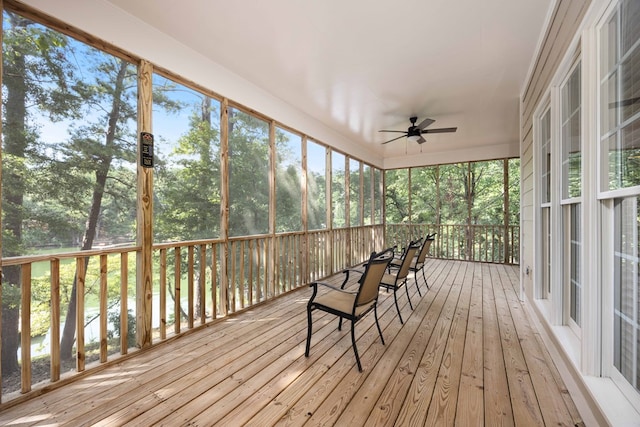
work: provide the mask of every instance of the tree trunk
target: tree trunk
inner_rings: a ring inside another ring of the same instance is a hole
[[[115,144],[116,129],[122,104],[122,94],[124,90],[124,81],[128,64],[121,59],[114,85],[114,90],[111,110],[109,114],[108,129],[106,136],[104,155],[98,164],[95,173],[96,181],[93,191],[92,202],[86,224],[81,250],[88,250],[92,248],[95,237],[108,175],[113,156],[111,147]],[[61,359],[66,360],[73,358],[72,350],[75,339],[76,326],[77,274],[73,284],[60,345]],[[85,265],[88,265],[89,258],[85,258]]]
[[[3,233],[2,258],[21,255],[23,212],[23,203],[25,187],[25,177],[27,173],[24,161],[26,149],[28,144],[26,122],[26,104],[27,100],[25,60],[23,55],[15,55],[14,61],[6,61],[3,65],[3,80],[6,90],[6,99],[3,154],[4,158],[2,184],[3,196]],[[19,332],[19,314],[20,300],[18,292],[7,292],[7,287],[20,287],[21,270],[19,266],[9,266],[3,270],[2,329],[2,344],[1,348],[2,374],[8,374],[19,370],[17,354],[20,342]]]

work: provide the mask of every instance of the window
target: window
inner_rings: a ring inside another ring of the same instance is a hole
[[[561,99],[561,177],[562,197],[561,201],[563,213],[562,219],[563,233],[563,277],[565,301],[564,308],[564,320],[565,324],[580,326],[581,322],[580,301],[582,293],[581,272],[581,208],[580,197],[582,193],[581,102],[581,65],[578,61],[571,71],[567,80],[561,87],[560,95]]]
[[[382,170],[376,168],[374,171],[374,185],[373,189],[374,207],[374,224],[383,224],[383,211],[382,207],[383,203],[383,174]]]
[[[327,173],[326,168],[326,148],[312,141],[308,140],[307,145],[307,206],[308,228],[310,230],[324,229],[327,227],[326,220],[327,216],[326,212],[327,208],[326,193],[326,177]]]
[[[345,213],[346,208],[345,167],[345,156],[337,152],[333,151],[332,154],[332,179],[331,188],[332,198],[331,202],[333,215],[332,220],[332,228],[342,228],[346,226],[346,217]]]
[[[301,190],[302,170],[302,140],[301,136],[280,128],[276,128],[276,195],[275,199],[276,209],[276,232],[290,232],[302,230],[302,194]]]
[[[373,185],[373,171],[371,167],[367,164],[363,164],[363,185],[362,189],[363,209],[363,225],[371,225],[373,222],[373,207],[372,203]]]
[[[640,263],[639,252],[640,246],[638,236],[640,229],[640,197],[630,197],[615,200],[614,204],[615,220],[614,263],[614,366],[624,377],[631,384],[640,391],[640,300],[639,269]]]
[[[349,209],[350,227],[357,227],[361,225],[360,210],[361,205],[360,192],[360,162],[353,159],[349,159]]]
[[[238,236],[264,234],[269,233],[269,202],[270,198],[269,181],[269,124],[264,120],[235,108],[230,107],[228,116],[229,138],[229,232],[230,236]]]
[[[219,101],[156,74],[153,77],[154,92],[163,96],[154,97],[154,101],[160,100],[174,107],[166,111],[154,102],[154,154],[157,166],[154,170],[154,241],[161,242],[202,239],[218,237],[220,232],[220,136],[219,132],[220,106]]]
[[[640,101],[640,46],[638,42],[640,38],[640,2],[632,0],[620,1],[617,9],[608,20],[601,30],[600,77],[600,124],[601,128],[600,141],[601,162],[604,167],[601,176],[601,189],[605,191],[631,187],[640,185]]]
[[[538,127],[539,135],[538,139],[539,143],[539,162],[538,166],[540,181],[539,180],[540,210],[540,239],[541,245],[540,250],[541,276],[538,283],[540,291],[537,295],[542,298],[550,298],[552,289],[551,272],[551,239],[552,235],[551,230],[551,109],[548,107],[540,118]]]
[[[611,316],[613,337],[609,350],[613,360],[611,376],[623,390],[630,386],[640,392],[640,288],[639,284],[640,220],[640,101],[640,2],[633,0],[621,0],[607,18],[600,30],[599,72],[600,104],[600,129],[599,140],[600,170],[599,184],[605,206],[613,205],[613,217],[603,224],[604,234],[613,233],[613,252],[605,255],[605,259],[613,260],[613,277],[604,281],[604,286],[613,286],[613,304]]]
[[[431,225],[432,229],[437,223],[438,211],[438,166],[424,167],[411,169],[411,205],[411,215],[412,223]]]

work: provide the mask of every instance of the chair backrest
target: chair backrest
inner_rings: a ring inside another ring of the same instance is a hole
[[[402,254],[401,263],[399,270],[396,276],[396,284],[399,280],[403,280],[407,277],[410,267],[411,263],[418,250],[420,249],[420,245],[421,239],[415,241],[411,241]]]
[[[429,251],[431,245],[434,239],[432,239],[426,238],[423,243],[417,257],[416,261],[416,265],[419,264],[424,263],[424,262]]]
[[[372,253],[366,267],[360,282],[358,293],[356,300],[356,306],[367,304],[376,299],[378,296],[379,285],[388,265],[393,258],[393,248],[389,248],[379,253]]]

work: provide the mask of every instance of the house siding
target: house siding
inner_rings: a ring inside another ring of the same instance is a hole
[[[591,0],[558,0],[555,5],[550,17],[546,31],[534,62],[530,78],[526,83],[521,99],[521,150],[521,234],[521,265],[524,271],[522,278],[525,292],[529,298],[533,298],[533,274],[526,275],[526,270],[532,271],[534,265],[534,191],[535,187],[534,183],[533,116],[540,103],[548,94],[549,86],[573,39],[591,3]]]

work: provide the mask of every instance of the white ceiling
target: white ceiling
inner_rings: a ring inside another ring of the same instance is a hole
[[[385,159],[405,160],[441,152],[463,153],[469,150],[509,145],[517,150],[519,137],[518,100],[553,0],[273,0],[269,1],[249,0],[107,0],[113,4],[323,123],[340,134]],[[458,126],[458,133],[426,135],[427,143],[420,145],[407,143],[405,138],[385,145],[380,144],[395,135],[378,133],[380,129],[406,130],[411,115],[436,119],[430,128]]]

